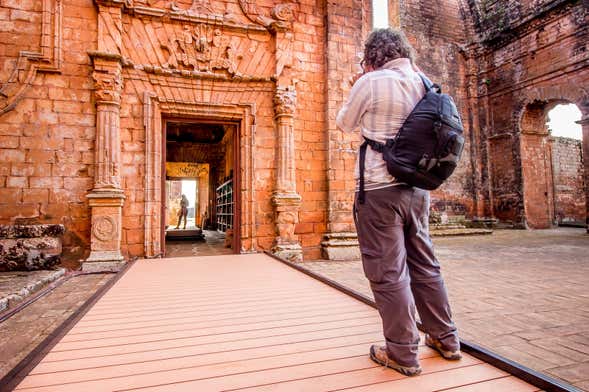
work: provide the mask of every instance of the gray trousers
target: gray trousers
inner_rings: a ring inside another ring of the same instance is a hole
[[[416,308],[425,331],[433,337],[439,339],[445,349],[454,350],[460,348],[456,328],[451,318],[451,313],[446,290],[440,271],[440,266],[435,256],[428,230],[429,208],[429,192],[404,185],[365,192],[365,204],[359,204],[356,197],[354,205],[354,216],[362,258],[364,272],[369,281],[383,324],[383,330],[389,357],[404,366],[415,366],[419,363],[417,357],[419,338],[415,317]]]

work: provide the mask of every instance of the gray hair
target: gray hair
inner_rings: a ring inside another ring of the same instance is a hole
[[[381,67],[389,61],[399,58],[408,58],[412,63],[414,60],[414,51],[403,32],[399,30],[391,28],[380,28],[372,31],[365,42],[363,63],[376,69]]]

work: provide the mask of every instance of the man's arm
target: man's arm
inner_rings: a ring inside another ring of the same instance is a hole
[[[336,118],[336,125],[345,132],[350,132],[359,127],[362,116],[370,107],[371,103],[371,84],[369,79],[365,74],[354,83],[347,100],[339,112]]]

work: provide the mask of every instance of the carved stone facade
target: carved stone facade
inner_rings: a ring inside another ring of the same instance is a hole
[[[0,224],[58,223],[66,226],[63,240],[64,258],[85,261],[85,270],[116,269],[129,257],[160,257],[164,249],[163,188],[166,154],[165,123],[171,120],[221,122],[236,131],[235,178],[239,212],[235,218],[236,252],[271,251],[291,260],[327,258],[337,260],[359,258],[352,213],[355,156],[359,141],[357,135],[342,133],[335,125],[335,115],[349,92],[348,78],[358,70],[363,41],[370,29],[370,0],[356,0],[349,2],[218,0],[41,0],[0,4],[0,100]],[[390,24],[404,29],[417,51],[417,64],[454,96],[465,121],[467,144],[461,165],[449,182],[432,194],[432,207],[441,213],[477,218],[494,218],[520,226],[549,225],[556,209],[550,209],[550,181],[534,182],[540,162],[550,163],[548,134],[537,129],[548,109],[560,102],[573,102],[583,111],[584,155],[589,155],[589,97],[584,86],[588,85],[587,12],[580,2],[560,0],[530,2],[510,0],[504,12],[496,2],[452,0],[435,9],[422,0],[390,1]],[[585,195],[589,181],[589,159],[584,159]]]

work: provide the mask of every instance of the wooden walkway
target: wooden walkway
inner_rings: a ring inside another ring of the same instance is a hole
[[[446,361],[429,348],[421,346],[420,355],[423,371],[420,377],[407,378],[392,370],[377,366],[367,355],[369,344],[382,342],[381,324],[376,310],[265,255],[250,255],[168,259],[136,262],[125,274],[63,338],[16,388],[20,391],[193,391],[329,391],[340,390],[363,391],[536,391],[534,387],[468,355],[458,362]]]

